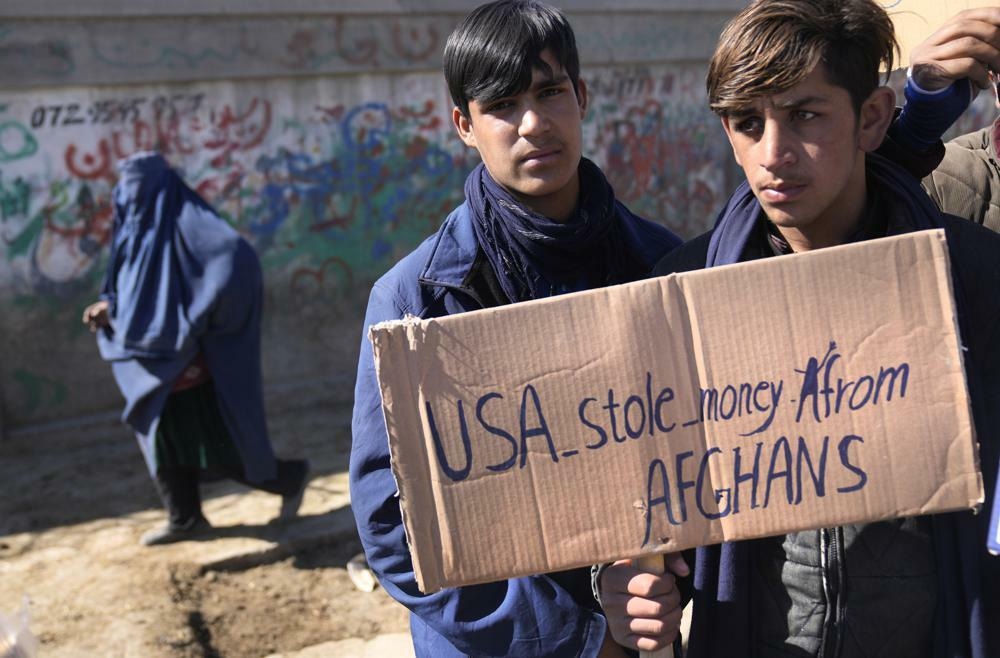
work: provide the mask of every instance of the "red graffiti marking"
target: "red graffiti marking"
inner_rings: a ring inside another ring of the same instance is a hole
[[[213,135],[203,142],[203,146],[221,151],[210,162],[213,167],[221,167],[230,163],[230,155],[235,151],[246,151],[261,144],[271,128],[271,105],[269,101],[253,98],[245,112],[241,113],[235,112],[228,106],[224,107],[218,117],[213,110],[211,117]]]
[[[422,31],[416,27],[411,27],[407,30],[403,29],[399,21],[394,21],[391,30],[394,50],[396,54],[410,61],[418,62],[427,60],[431,56],[436,54],[439,42],[439,36],[437,30],[432,26],[426,26]]]
[[[314,223],[310,227],[311,232],[319,233],[332,228],[347,228],[356,215],[358,200],[357,196],[350,197],[350,207],[347,213],[340,215],[334,215],[331,219],[321,222]]]
[[[230,201],[235,201],[234,215],[238,216],[242,215],[243,207],[243,182],[246,172],[237,164],[233,162],[233,168],[217,176],[210,176],[201,180],[196,187],[196,192],[205,199],[216,206],[220,206]]]
[[[295,271],[291,277],[290,284],[292,293],[300,297],[322,292],[330,286],[337,290],[346,291],[353,288],[353,273],[348,263],[341,258],[333,256],[324,260],[317,269],[303,267]]]
[[[627,111],[624,119],[614,121],[612,125],[613,137],[610,145],[609,162],[610,171],[627,173],[624,177],[628,190],[647,190],[671,146],[664,141],[658,129],[663,123],[663,110],[661,104],[649,98],[643,105],[631,108]]]
[[[64,155],[65,164],[70,173],[79,178],[86,180],[96,180],[103,179],[112,181],[115,179],[112,163],[111,147],[106,139],[101,139],[97,148],[97,153],[85,153],[78,162],[77,155],[77,146],[73,144],[68,145]]]
[[[129,134],[125,131],[114,131],[111,136],[114,154],[119,158],[123,158],[132,153],[152,149],[154,145],[154,134],[152,128],[145,121],[135,121],[132,125],[132,134]]]
[[[71,225],[60,225],[54,221],[53,216],[59,208],[55,205],[46,205],[41,210],[45,230],[64,238],[80,239],[89,238],[98,244],[105,245],[109,242],[112,226],[112,207],[108,200],[95,201],[88,187],[84,185],[78,193],[73,211],[75,222]]]
[[[291,59],[286,59],[282,62],[291,68],[300,69],[305,69],[311,67],[315,62],[318,56],[316,47],[317,39],[317,35],[315,31],[311,30],[297,30],[292,36],[286,47],[286,51],[291,55]]]
[[[317,105],[315,109],[321,113],[322,117],[321,119],[324,123],[334,121],[340,121],[343,117],[345,113],[345,107],[340,104],[333,106],[321,106]]]
[[[165,144],[151,125],[143,120],[137,120],[128,128],[112,131],[109,137],[100,139],[94,152],[81,152],[76,144],[68,145],[64,154],[65,165],[71,174],[83,180],[103,180],[113,183],[117,178],[115,162],[139,151],[155,149],[169,153],[171,144]],[[179,143],[178,139],[172,141]]]
[[[436,103],[429,99],[424,102],[422,109],[412,106],[404,106],[398,109],[398,116],[404,120],[417,121],[417,127],[422,130],[435,131],[441,126],[442,121],[436,110]]]
[[[156,118],[155,133],[155,148],[165,154],[170,155],[188,156],[198,152],[199,146],[188,136],[195,134],[200,131],[201,127],[200,123],[195,116],[185,118],[181,116],[165,114]]]
[[[407,160],[414,161],[423,157],[426,153],[428,148],[428,144],[427,140],[418,136],[408,141],[406,144],[404,153]]]
[[[370,26],[368,35],[357,34],[357,29],[345,29],[346,20],[342,17],[337,17],[333,34],[338,54],[346,61],[353,64],[367,64],[377,67],[378,40],[376,35],[371,33]],[[352,36],[352,41],[345,41],[344,36],[345,31]]]

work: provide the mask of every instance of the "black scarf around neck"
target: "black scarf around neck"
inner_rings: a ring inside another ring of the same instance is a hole
[[[473,211],[477,241],[490,263],[504,292],[512,302],[545,297],[566,289],[575,290],[636,280],[644,274],[644,266],[629,251],[622,236],[619,208],[610,184],[595,163],[583,158],[579,167],[581,193],[577,209],[566,222],[558,222],[529,210],[492,178],[482,163],[469,174],[465,184],[465,195]]]
[[[867,178],[869,185],[880,190],[885,199],[890,199],[898,214],[899,226],[890,226],[890,234],[940,227],[940,212],[921,188],[919,182],[898,166],[875,153],[868,153],[866,157]],[[740,261],[743,250],[761,215],[762,210],[748,183],[744,181],[733,194],[718,217],[710,239],[707,256],[706,267],[730,264]]]

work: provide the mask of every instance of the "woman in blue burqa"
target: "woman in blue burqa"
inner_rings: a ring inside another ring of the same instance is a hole
[[[308,477],[308,461],[276,459],[268,436],[262,390],[260,350],[260,327],[262,308],[262,273],[254,249],[179,177],[158,153],[140,153],[119,163],[120,178],[113,191],[114,228],[109,263],[100,300],[85,310],[83,320],[95,333],[102,358],[109,362],[126,404],[121,418],[133,429],[168,514],[168,523],[143,535],[141,544],[155,545],[208,535],[210,527],[202,512],[199,482],[203,477],[225,477],[282,496],[282,518],[295,515]]]

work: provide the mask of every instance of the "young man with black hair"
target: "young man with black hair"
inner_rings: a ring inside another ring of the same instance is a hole
[[[421,317],[441,316],[639,279],[680,240],[667,229],[632,214],[616,197],[601,169],[582,156],[582,121],[588,105],[587,86],[580,76],[574,33],[561,12],[535,0],[507,0],[477,7],[451,34],[444,52],[444,72],[454,103],[453,122],[461,141],[478,151],[483,162],[470,173],[465,185],[466,200],[446,218],[440,229],[374,284],[363,326],[412,314]],[[417,656],[624,656],[605,631],[605,621],[591,595],[587,570],[576,570],[421,594],[416,585],[396,494],[371,346],[365,336],[362,342],[356,389],[350,474],[352,506],[369,565],[388,593],[411,610],[411,631]]]
[[[896,46],[892,24],[883,8],[871,0],[756,0],[724,29],[706,78],[711,108],[717,113],[748,180],[735,191],[713,230],[670,253],[653,269],[656,275],[772,257],[930,228],[946,229],[969,388],[986,492],[993,493],[1000,444],[1000,236],[976,224],[941,212],[911,176],[874,153],[893,119],[894,93],[878,83],[880,63],[890,70]],[[793,533],[783,536],[704,547],[685,554],[693,569],[693,610],[688,657],[776,656],[829,657],[984,658],[1000,656],[1000,559],[986,553],[990,500],[981,514],[959,512]],[[669,623],[659,611],[643,610],[643,597],[623,597],[620,567],[611,567],[599,584],[609,621],[641,617],[646,625]],[[969,58],[961,75],[985,79],[985,63],[996,59],[996,44],[988,27],[977,45],[983,59]],[[768,293],[748,290],[748,300]]]

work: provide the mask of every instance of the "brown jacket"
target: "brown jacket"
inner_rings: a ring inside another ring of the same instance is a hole
[[[953,139],[945,145],[945,156],[939,167],[923,180],[923,185],[929,195],[942,211],[979,223],[994,231],[1000,232],[1000,161],[998,155],[997,143],[1000,136],[1000,118],[992,126]]]

